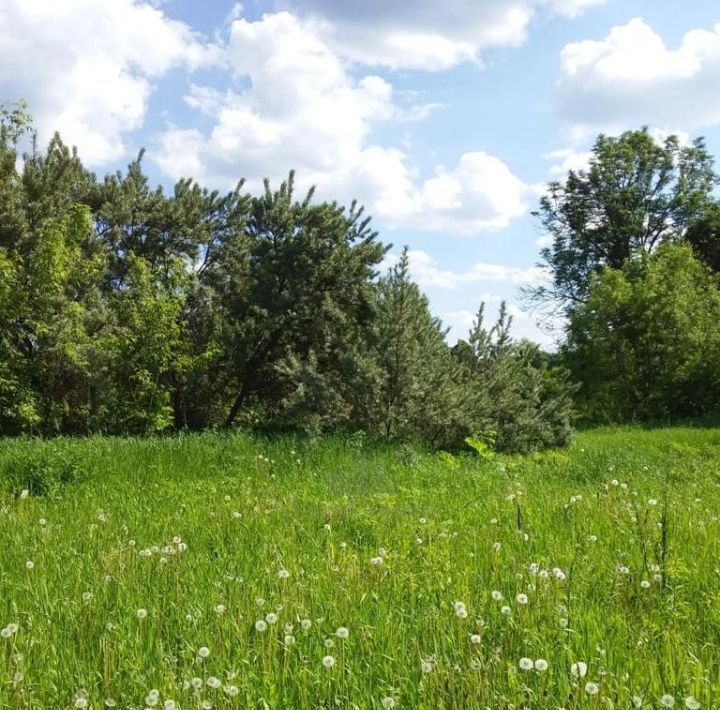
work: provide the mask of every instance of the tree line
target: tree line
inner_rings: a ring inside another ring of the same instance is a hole
[[[297,197],[293,174],[275,190],[266,180],[263,194],[249,195],[242,181],[230,193],[208,190],[189,178],[178,181],[170,192],[150,185],[139,156],[125,171],[97,178],[56,134],[45,150],[37,146],[24,105],[6,105],[0,112],[0,435],[142,434],[223,427],[242,427],[265,431],[359,432],[392,440],[419,440],[434,448],[459,449],[467,438],[507,452],[567,444],[572,434],[573,388],[566,369],[532,343],[510,338],[511,319],[503,306],[496,324],[485,324],[482,306],[468,339],[450,348],[444,328],[409,275],[407,249],[390,270],[380,270],[387,251],[360,206],[314,201],[313,192]],[[29,139],[32,146],[20,157],[20,146]]]
[[[142,153],[124,171],[97,178],[56,134],[45,150],[38,147],[24,105],[5,105],[0,111],[0,435],[139,434],[238,426],[262,431],[359,432],[392,440],[419,440],[435,448],[458,449],[468,438],[502,451],[526,451],[569,443],[574,421],[617,422],[714,415],[720,407],[720,214],[713,160],[701,138],[689,144],[672,135],[660,142],[645,129],[597,138],[588,165],[549,185],[534,215],[552,243],[541,252],[547,283],[525,291],[528,302],[562,321],[562,337],[558,351],[548,354],[531,342],[510,337],[511,320],[503,303],[497,322],[486,324],[482,303],[468,338],[449,347],[446,330],[409,274],[407,248],[392,269],[381,270],[389,246],[382,243],[361,206],[314,201],[313,191],[298,198],[292,175],[274,190],[266,180],[262,194],[250,195],[241,180],[232,192],[209,191],[190,178],[179,180],[169,193],[151,185],[143,170]],[[21,157],[19,146],[30,139],[30,147]]]

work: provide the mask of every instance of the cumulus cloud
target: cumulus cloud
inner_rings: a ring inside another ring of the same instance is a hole
[[[0,5],[0,87],[4,96],[24,98],[29,102],[41,140],[46,140],[57,129],[66,141],[78,146],[83,157],[89,164],[99,164],[124,156],[123,134],[141,126],[152,87],[150,82],[177,65],[193,68],[213,60],[213,49],[204,44],[187,25],[170,19],[156,6],[132,0],[54,0],[4,0]]]
[[[567,45],[561,53],[561,78],[559,86],[559,98],[562,114],[579,128],[613,130],[647,124],[666,129],[682,128],[688,130],[710,126],[720,122],[720,96],[716,90],[720,76],[720,23],[709,30],[695,29],[685,35],[677,48],[668,48],[662,37],[640,18],[636,18],[624,25],[613,27],[604,39],[575,42]]]
[[[276,0],[276,7],[290,10],[303,17],[321,18],[326,24],[328,41],[347,58],[365,64],[407,69],[440,70],[468,61],[479,62],[482,50],[495,47],[519,45],[525,40],[530,22],[538,9],[567,16],[574,16],[591,6],[603,4],[607,0],[442,0],[412,0],[365,0],[361,3],[354,0]]]
[[[477,262],[464,271],[454,271],[441,268],[434,257],[422,250],[408,250],[410,272],[413,279],[422,289],[436,288],[441,289],[452,289],[463,285],[492,282],[497,283],[503,282],[512,286],[529,285],[538,285],[548,279],[543,269],[535,266],[525,267],[518,267],[492,263]],[[400,257],[396,254],[392,253],[387,255],[382,265],[385,269],[393,266]],[[480,300],[493,299],[489,296]]]
[[[373,144],[369,137],[374,126],[388,120],[411,120],[414,109],[400,106],[392,87],[385,79],[373,74],[355,77],[324,37],[322,23],[302,20],[288,12],[269,14],[254,22],[241,18],[232,22],[226,56],[236,79],[247,82],[246,90],[222,92],[209,87],[193,86],[185,99],[189,105],[213,118],[213,128],[207,132],[172,126],[161,135],[151,156],[166,174],[175,178],[188,174],[218,187],[230,187],[241,175],[249,179],[251,188],[256,188],[263,177],[281,180],[296,168],[300,190],[316,184],[321,196],[346,201],[356,197],[389,227],[408,227],[470,235],[501,228],[527,211],[528,187],[498,158],[482,151],[465,152],[453,167],[437,166],[430,178],[420,180],[402,149]]]

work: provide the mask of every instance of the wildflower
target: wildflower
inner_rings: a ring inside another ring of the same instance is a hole
[[[556,579],[563,581],[566,577],[565,573],[559,568],[553,568],[553,573]]]
[[[531,658],[524,657],[519,660],[519,666],[521,670],[528,671],[533,669],[534,664]]]
[[[29,490],[27,489],[23,489],[20,494],[19,498],[20,500],[24,500],[28,498],[29,496]]]
[[[501,548],[501,543],[499,542],[495,542],[493,545],[493,550],[494,552],[498,552]]]
[[[657,504],[657,500],[655,499],[649,499],[648,501],[648,505],[652,506],[656,506]],[[662,696],[663,698],[667,698],[672,696]],[[670,705],[666,707],[673,707]],[[661,698],[661,702],[662,704],[662,700]],[[673,698],[673,702],[674,704],[674,700]]]
[[[562,616],[559,620],[559,626],[562,628],[567,628],[569,623],[567,618],[563,617]]]
[[[637,708],[641,708],[643,704],[643,698],[637,695],[632,697],[632,699],[633,707]]]
[[[618,572],[621,574],[627,574],[629,573],[629,569],[627,566],[623,565],[619,565],[618,568]]]
[[[474,634],[470,636],[470,642],[476,645],[480,644],[482,640],[481,636],[477,634]]]
[[[86,697],[82,696],[78,696],[75,700],[74,707],[81,710],[88,707],[88,701]]]
[[[640,585],[643,589],[647,589],[651,586],[650,582],[646,580],[642,580],[640,583]]]
[[[203,681],[200,677],[195,677],[191,679],[190,683],[192,687],[196,690],[200,690],[201,689],[203,685]]]
[[[284,640],[285,645],[288,646],[293,645],[295,642],[295,638],[293,635],[287,634],[289,635],[285,635]]]
[[[668,694],[663,694],[660,699],[660,703],[663,707],[672,708],[675,704],[675,700],[673,696]]]
[[[421,669],[423,673],[428,674],[432,672],[433,670],[433,666],[432,662],[426,660],[421,662]]]
[[[381,704],[383,708],[390,709],[394,708],[396,703],[394,699],[395,698],[389,697],[391,696],[386,696],[381,699]]]
[[[523,593],[519,593],[516,597],[517,602],[522,605],[524,605],[528,603],[528,599],[527,595]]]
[[[147,613],[146,609],[142,608],[139,608],[136,612],[137,618],[141,620],[146,618],[147,617]]]
[[[310,629],[312,625],[312,623],[310,619],[304,619],[300,621],[301,625],[301,628],[306,631]]]
[[[611,483],[613,486],[617,486],[619,485],[619,481],[617,479],[613,479],[611,482]]]
[[[82,594],[82,598],[83,602],[88,603],[92,598],[92,593],[88,591],[87,591]]]
[[[225,613],[225,606],[222,604],[219,604],[215,605],[214,610],[218,615],[221,615]]]
[[[239,694],[239,690],[237,686],[233,685],[226,685],[224,688],[224,692],[230,697],[235,697]]]
[[[370,561],[372,565],[377,566],[381,566],[384,562],[384,561],[383,557],[379,556],[375,557],[372,557]]]
[[[279,579],[285,579],[289,578],[290,574],[288,570],[284,569],[280,569],[282,570],[279,570],[277,575]]]
[[[207,686],[213,689],[217,689],[221,686],[221,682],[218,678],[214,676],[211,676],[207,678],[206,682]]]
[[[501,609],[501,613],[504,615],[510,615],[511,613],[511,608],[508,606],[502,606]]]
[[[177,706],[175,701],[170,699],[166,699],[164,703],[164,710],[176,710]]]
[[[495,591],[492,591],[491,596],[493,600],[498,601],[502,600],[503,596],[501,592],[497,590],[493,590]]]
[[[547,670],[549,666],[548,662],[544,659],[540,658],[535,660],[534,666],[537,671],[543,672]]]
[[[426,524],[427,522],[426,518],[425,517],[421,517],[419,520],[420,524]]]
[[[336,632],[336,636],[339,638],[343,639],[347,639],[349,636],[349,630],[345,627],[339,627]]]
[[[593,534],[588,537],[589,541],[594,543],[595,542],[597,541],[597,536]]]
[[[325,647],[329,649],[334,647],[334,640],[331,638],[326,638],[324,642]]]
[[[203,647],[198,648],[198,656],[203,659],[209,657],[210,653],[210,651],[208,647]]]
[[[570,671],[573,676],[577,678],[582,678],[586,676],[588,668],[586,662],[579,661],[572,664],[570,668]]]
[[[685,698],[684,702],[685,706],[689,710],[700,710],[701,706],[700,702],[696,700],[693,696],[688,696],[690,697]]]
[[[655,582],[660,583],[663,581],[663,577],[662,574],[658,573],[654,575],[653,578]]]
[[[266,615],[265,619],[268,624],[274,625],[278,620],[278,615],[272,612],[270,612]]]
[[[592,696],[597,695],[599,691],[599,687],[596,683],[592,682],[588,682],[585,686],[586,693]]]
[[[260,619],[256,621],[255,626],[256,631],[261,632],[261,633],[267,630],[267,623],[264,619]]]
[[[104,705],[109,708],[113,708],[117,706],[117,702],[112,698],[109,697],[104,700]]]
[[[329,669],[333,667],[335,665],[336,661],[334,657],[330,655],[328,655],[323,658],[322,662],[325,668]]]

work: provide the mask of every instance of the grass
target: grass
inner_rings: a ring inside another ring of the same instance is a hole
[[[605,708],[662,707],[662,695],[673,696],[677,708],[693,697],[705,708],[720,708],[720,429],[676,428],[662,430],[604,429],[580,433],[571,449],[526,457],[458,458],[366,444],[361,440],[262,440],[213,434],[165,439],[95,439],[56,442],[0,441],[0,705],[4,708],[126,708],[382,708],[538,708]],[[547,661],[547,670],[521,670],[523,658]],[[577,679],[570,670],[577,661],[587,664],[587,676]]]

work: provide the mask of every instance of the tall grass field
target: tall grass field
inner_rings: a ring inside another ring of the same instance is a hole
[[[0,708],[430,708],[719,708],[720,697],[720,429],[600,429],[579,434],[570,449],[524,457],[458,457],[420,452],[410,447],[382,447],[357,439],[264,439],[214,434],[161,439],[9,440],[0,442]]]

